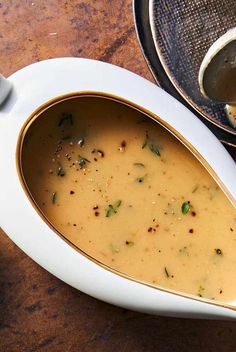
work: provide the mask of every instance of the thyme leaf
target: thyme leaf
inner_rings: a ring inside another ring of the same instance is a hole
[[[120,251],[120,247],[117,245],[113,243],[111,243],[110,246],[111,251],[114,253],[119,253]]]
[[[79,159],[78,163],[81,169],[85,167],[88,162],[90,163],[90,161],[84,157],[80,156],[79,155]]]
[[[110,204],[109,203],[108,208],[106,212],[106,217],[110,217],[111,215],[115,213],[115,211],[112,205]]]
[[[142,163],[137,162],[132,164],[135,166],[142,167],[144,167],[146,166]]]
[[[72,126],[73,124],[73,119],[72,114],[64,113],[63,112],[62,117],[59,122],[58,125],[58,127],[65,128],[65,127]]]
[[[144,149],[147,145],[148,147],[152,153],[153,153],[158,156],[162,156],[161,155],[159,147],[150,140],[148,135],[146,132],[146,138],[142,146],[142,149]]]
[[[203,296],[205,289],[204,287],[200,285],[198,291],[198,295],[199,297],[203,297]]]
[[[189,212],[190,208],[190,202],[188,201],[189,202],[184,202],[181,207],[181,210],[183,214],[187,214]]]
[[[62,176],[60,177],[65,176],[66,173],[63,167],[59,164],[57,167],[57,176]]]
[[[113,207],[115,210],[116,211],[120,206],[122,202],[121,200],[117,200],[114,204]]]
[[[148,143],[148,148],[149,146],[150,151],[158,156],[161,156],[159,148],[157,147],[158,146],[152,143]]]
[[[109,217],[114,214],[118,212],[117,211],[120,206],[122,202],[121,200],[117,200],[114,204],[114,205],[109,204],[107,209],[106,212],[106,217]]]

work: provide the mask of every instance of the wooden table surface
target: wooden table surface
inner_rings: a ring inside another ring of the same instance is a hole
[[[108,305],[79,292],[60,281],[41,268],[16,247],[8,237],[0,229],[0,352],[20,352],[31,351],[70,352],[104,351],[125,352],[129,351],[162,352],[209,352],[232,352],[236,351],[236,322],[189,320],[158,317],[136,313]],[[54,57],[69,56],[94,58],[113,63],[126,68],[152,80],[151,75],[141,54],[134,29],[131,0],[30,0],[2,0],[0,4],[0,72],[7,76],[26,65],[38,61]]]

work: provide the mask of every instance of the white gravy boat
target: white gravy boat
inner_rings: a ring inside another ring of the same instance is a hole
[[[161,315],[202,318],[218,318],[225,319],[236,318],[236,300],[227,305],[222,303],[196,297],[179,292],[157,287],[141,282],[102,265],[69,244],[62,238],[46,223],[35,209],[24,188],[18,172],[18,142],[21,131],[28,118],[49,101],[59,97],[86,94],[104,96],[110,99],[117,99],[143,112],[161,124],[177,137],[201,161],[235,206],[236,192],[236,165],[228,153],[212,133],[189,110],[168,94],[153,84],[141,77],[124,69],[108,64],[92,60],[75,58],[62,58],[43,61],[26,67],[15,73],[6,80],[1,75],[0,80],[0,101],[6,100],[0,105],[0,163],[2,170],[0,177],[0,225],[9,236],[19,247],[39,264],[53,274],[70,285],[92,296],[115,305],[138,311]]]

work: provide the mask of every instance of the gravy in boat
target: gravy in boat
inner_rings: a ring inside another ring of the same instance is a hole
[[[43,112],[30,126],[24,139],[21,158],[23,174],[28,188],[37,206],[54,227],[66,238],[87,254],[110,267],[135,278],[154,285],[212,299],[227,301],[236,299],[236,213],[235,208],[205,169],[186,147],[160,125],[136,110],[121,103],[103,98],[86,96],[69,99],[58,103]]]

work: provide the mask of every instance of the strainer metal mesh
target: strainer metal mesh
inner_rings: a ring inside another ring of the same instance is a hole
[[[199,90],[198,81],[198,73],[200,65],[206,52],[216,39],[223,34],[229,29],[236,26],[236,0],[231,0],[151,0],[152,4],[150,14],[150,19],[152,28],[152,32],[159,57],[166,72],[177,89],[190,104],[203,115],[222,128],[236,135],[236,131],[230,125],[226,117],[222,104],[215,104],[210,102],[203,98]]]

